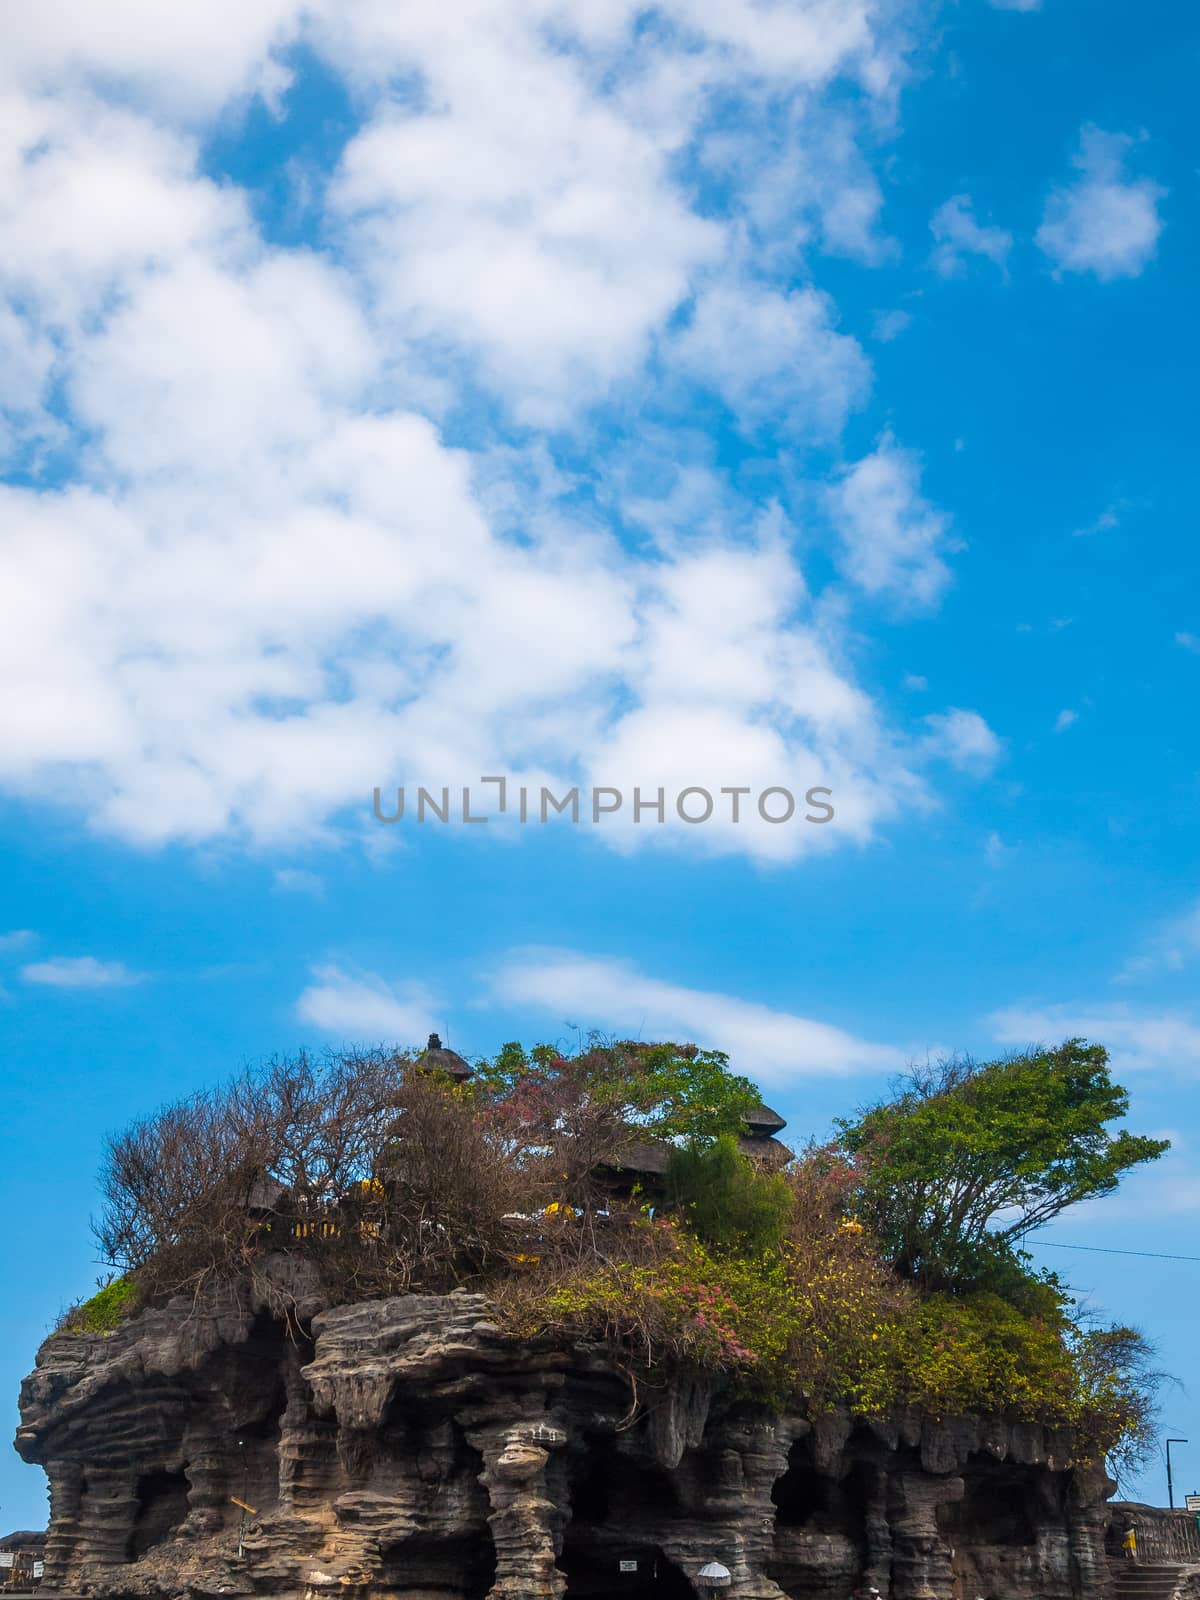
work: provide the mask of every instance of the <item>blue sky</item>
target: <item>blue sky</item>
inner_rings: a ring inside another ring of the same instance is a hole
[[[173,8],[57,0],[28,10],[0,72],[0,675],[0,1021],[5,1089],[6,1328],[0,1386],[12,1398],[45,1329],[97,1276],[88,1230],[102,1135],[140,1111],[280,1049],[442,1034],[467,1054],[583,1028],[689,1038],[728,1049],[804,1139],[931,1051],[991,1052],[1080,1032],[1109,1045],[1140,1130],[1171,1135],[1173,1153],[1116,1197],[1055,1223],[1038,1253],[1098,1309],[1141,1324],[1187,1384],[1200,1265],[1106,1250],[1200,1256],[1198,749],[1200,638],[1195,521],[1196,26],[1182,6],[1097,0],[913,5],[894,0],[411,4],[185,0]],[[581,824],[374,822],[371,789],[478,786],[483,774],[585,795]],[[744,821],[630,823],[633,786],[751,790]],[[42,1524],[42,1477],[10,1459],[0,1481],[5,1526]],[[761,822],[754,796],[830,787],[832,822]],[[1180,1388],[1165,1400],[1182,1480],[1200,1481],[1200,1409]],[[586,804],[597,785],[622,791],[622,814],[592,826]],[[1162,1497],[1159,1466],[1135,1488]]]

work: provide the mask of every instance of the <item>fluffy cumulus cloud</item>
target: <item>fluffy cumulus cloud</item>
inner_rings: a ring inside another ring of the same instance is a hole
[[[1060,272],[1089,273],[1104,282],[1138,276],[1153,257],[1162,226],[1158,208],[1167,191],[1149,177],[1133,177],[1126,171],[1134,139],[1087,124],[1081,131],[1079,148],[1074,162],[1079,174],[1075,181],[1052,190],[1035,240]]]
[[[689,324],[677,340],[673,354],[684,371],[691,372],[717,389],[740,421],[749,425],[786,418],[800,433],[837,437],[853,404],[865,394],[869,380],[869,368],[858,342],[835,331],[833,309],[828,297],[810,289],[786,293],[752,284],[715,284],[699,293]]]
[[[583,1027],[602,1024],[607,1031],[649,1038],[672,1038],[726,1051],[735,1061],[753,1062],[755,1077],[766,1085],[787,1085],[803,1077],[895,1069],[902,1065],[902,1052],[890,1046],[867,1041],[832,1025],[718,992],[682,987],[642,973],[628,963],[561,950],[527,949],[513,952],[494,972],[491,988],[493,1000],[539,1012],[560,1025],[566,1020]]]
[[[926,719],[928,730],[925,742],[929,753],[946,761],[957,770],[982,777],[992,770],[1000,758],[1003,748],[1001,740],[977,712],[952,707],[948,712],[931,714]]]
[[[809,588],[795,527],[689,446],[696,404],[724,407],[748,448],[798,452],[830,472],[847,415],[869,395],[870,364],[809,269],[821,249],[878,257],[878,191],[855,131],[890,106],[902,72],[892,9],[862,0],[666,1],[651,28],[633,3],[479,0],[469,6],[184,1],[167,15],[137,0],[102,18],[79,0],[51,0],[5,56],[0,87],[0,449],[10,470],[0,510],[0,786],[82,807],[96,827],[145,844],[227,835],[285,842],[312,836],[387,781],[458,783],[495,770],[606,783],[828,783],[839,793],[839,828],[664,829],[673,837],[775,857],[866,835],[920,787],[926,743],[888,728],[856,678],[843,607]],[[836,482],[833,513],[845,578],[863,598],[930,606],[948,581],[946,518],[921,496],[916,459],[889,438]],[[262,220],[258,197],[214,167],[208,137],[260,96],[285,130],[311,52],[350,91],[357,116],[340,153],[305,181],[306,224],[285,245]],[[713,107],[735,103],[772,134],[760,169],[724,145]],[[723,204],[700,206],[694,176],[719,176]],[[650,491],[626,477],[634,446],[650,459]]]
[[[902,448],[887,434],[872,453],[852,465],[829,493],[831,516],[841,543],[841,558],[848,578],[869,594],[890,597],[906,607],[927,608],[937,600],[951,578],[944,556],[950,547],[948,518],[921,495],[919,461],[914,453]]]

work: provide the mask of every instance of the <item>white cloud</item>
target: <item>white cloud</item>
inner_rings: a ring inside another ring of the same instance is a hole
[[[1072,1236],[1076,1231],[1126,1220],[1143,1223],[1148,1216],[1163,1220],[1189,1218],[1200,1214],[1200,1172],[1178,1148],[1176,1138],[1167,1131],[1154,1130],[1153,1137],[1172,1137],[1172,1148],[1156,1161],[1126,1175],[1115,1193],[1085,1201],[1071,1207],[1061,1224]],[[1043,1238],[1040,1234],[1032,1236],[1031,1243],[1035,1251],[1039,1243],[1054,1243],[1054,1262],[1062,1271],[1064,1244],[1057,1244],[1060,1236],[1057,1231]],[[1074,1277],[1085,1267],[1082,1257],[1069,1270]],[[1196,1251],[1186,1244],[1177,1253],[1195,1255]],[[1164,1243],[1158,1247],[1169,1253],[1170,1247]]]
[[[1041,10],[1042,0],[989,0],[990,4],[996,9],[1008,10],[1027,13]]]
[[[1053,1044],[1069,1037],[1081,1037],[1108,1047],[1117,1071],[1164,1070],[1185,1076],[1200,1074],[1200,1025],[1180,1013],[1135,1011],[1129,1007],[1105,1004],[1094,1006],[1015,1006],[995,1012],[987,1019],[998,1042],[1021,1047],[1034,1043]]]
[[[994,768],[1003,751],[1002,742],[978,712],[951,707],[946,713],[931,714],[924,719],[929,729],[925,742],[928,753],[946,761],[957,770],[978,777],[985,776]]]
[[[457,46],[438,61],[439,76],[430,88],[440,113],[383,112],[348,148],[333,196],[395,334],[414,342],[436,338],[478,354],[489,382],[516,400],[519,417],[529,422],[559,422],[584,391],[596,394],[641,365],[653,330],[688,296],[691,273],[720,254],[721,229],[690,212],[666,181],[666,152],[648,131],[629,124],[614,107],[589,95],[570,57],[532,48],[509,64],[516,77],[500,95],[480,91],[472,52],[463,61]]]
[[[882,343],[890,343],[904,333],[912,324],[914,319],[912,313],[900,308],[894,308],[889,310],[876,312],[872,324],[873,336]]]
[[[587,956],[566,951],[535,948],[513,952],[492,976],[491,996],[506,1005],[528,1007],[548,1015],[555,1024],[569,1023],[647,1039],[670,1038],[728,1052],[736,1069],[765,1084],[783,1086],[802,1078],[894,1069],[902,1065],[902,1053],[893,1048],[865,1041],[834,1026],[718,992],[691,989],[646,976],[625,962]]]
[[[985,858],[989,866],[999,867],[1005,864],[1016,852],[1016,846],[1006,844],[1001,835],[994,830],[989,832],[985,839],[984,850]]]
[[[1200,637],[1187,631],[1180,631],[1175,634],[1175,643],[1191,653],[1200,654]]]
[[[851,408],[865,397],[869,382],[869,368],[857,341],[834,331],[834,308],[829,297],[809,288],[783,293],[762,285],[716,283],[699,294],[689,323],[673,345],[676,364],[717,388],[740,419],[750,424],[766,420],[807,437],[829,438],[838,435]]]
[[[1113,505],[1108,507],[1097,516],[1092,522],[1073,531],[1074,537],[1087,537],[1100,532],[1110,531],[1120,525],[1119,506]]]
[[[277,888],[284,891],[304,894],[319,898],[324,895],[324,880],[317,874],[306,869],[292,868],[278,868],[273,875],[273,880]]]
[[[416,981],[390,983],[374,974],[350,974],[335,964],[316,965],[312,971],[313,982],[304,989],[297,1002],[298,1017],[345,1041],[395,1044],[403,1048],[422,1043],[437,1021],[434,999],[424,985]]]
[[[1152,935],[1141,952],[1129,961],[1118,975],[1118,981],[1129,981],[1157,973],[1183,971],[1200,958],[1200,898],[1180,913],[1168,919]]]
[[[130,986],[143,981],[145,975],[132,971],[119,961],[103,961],[91,956],[78,957],[57,957],[26,965],[21,968],[21,977],[26,983],[65,989],[86,989]]]
[[[120,0],[117,22],[76,0],[50,0],[0,68],[0,449],[35,465],[52,448],[54,473],[20,473],[0,494],[0,788],[73,806],[98,830],[149,845],[227,836],[284,845],[314,837],[388,781],[464,784],[495,770],[601,782],[833,785],[837,827],[664,830],[674,841],[780,859],[866,837],[904,803],[922,801],[922,744],[906,747],[856,681],[846,607],[809,591],[794,529],[712,467],[696,472],[694,503],[661,504],[646,548],[620,541],[615,526],[656,515],[647,496],[621,503],[624,440],[608,456],[588,427],[595,400],[614,406],[625,434],[641,434],[644,404],[665,414],[658,454],[669,460],[703,377],[747,430],[785,422],[794,443],[837,450],[839,427],[869,385],[869,364],[828,298],[797,273],[788,230],[866,259],[881,252],[867,122],[886,118],[903,71],[893,8],[856,0],[668,0],[652,29],[635,3],[442,6],[179,0],[168,24],[142,0]],[[312,191],[321,251],[272,244],[246,190],[203,171],[216,121],[253,93],[285,115],[289,49],[300,40],[346,81],[363,120],[328,188]],[[837,486],[846,571],[860,588],[928,604],[946,583],[944,518],[919,497],[915,460],[886,441]],[[748,149],[733,164],[728,208],[703,213],[682,166],[717,160],[712,108],[724,95],[745,106],[747,127],[766,128],[774,187],[755,185]]]
[[[0,78],[38,85],[60,84],[77,91],[82,84],[115,84],[150,101],[159,111],[173,117],[193,117],[216,111],[225,100],[279,82],[269,52],[295,38],[306,6],[303,0],[182,0],[167,11],[150,0],[118,0],[105,12],[84,0],[42,0],[7,40]]]
[[[1074,183],[1051,190],[1036,238],[1037,244],[1061,272],[1091,273],[1103,282],[1138,276],[1153,257],[1162,226],[1157,207],[1168,191],[1149,178],[1128,178],[1125,173],[1126,159],[1134,142],[1129,136],[1107,132],[1088,124],[1081,130],[1079,151],[1074,160],[1081,175]]]
[[[702,136],[701,153],[706,170],[736,184],[745,196],[745,250],[757,269],[790,277],[806,251],[818,248],[826,254],[849,257],[871,266],[899,255],[899,245],[879,230],[884,201],[881,185],[864,154],[862,133],[843,107],[835,111],[826,100],[795,96],[781,126],[779,104],[767,105],[759,116],[753,102],[744,106],[735,129],[726,122]]]
[[[949,519],[921,496],[919,457],[897,445],[890,434],[884,436],[874,452],[852,465],[829,493],[832,520],[842,544],[842,565],[849,579],[869,594],[889,597],[916,608],[928,608],[937,600],[951,578],[942,554],[949,546]]]
[[[933,215],[929,226],[936,243],[931,259],[936,272],[945,277],[954,277],[965,271],[969,255],[979,255],[990,261],[1003,272],[1013,243],[1012,235],[1002,228],[982,224],[976,219],[970,195],[956,194],[942,204]]]
[[[0,954],[9,954],[25,949],[36,941],[37,935],[33,930],[25,929],[18,929],[0,935]]]
[[[1057,714],[1054,725],[1054,733],[1061,733],[1065,731],[1078,721],[1078,713],[1071,709],[1065,708]]]

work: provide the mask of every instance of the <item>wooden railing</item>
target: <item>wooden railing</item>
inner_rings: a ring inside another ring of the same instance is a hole
[[[1196,1515],[1183,1510],[1170,1510],[1134,1503],[1115,1502],[1110,1506],[1111,1516],[1109,1542],[1110,1550],[1118,1550],[1123,1532],[1131,1522],[1136,1532],[1138,1560],[1147,1564],[1200,1564],[1200,1530]]]

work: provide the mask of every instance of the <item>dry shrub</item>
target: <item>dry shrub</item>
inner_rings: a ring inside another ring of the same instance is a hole
[[[182,1293],[197,1297],[216,1281],[259,1272],[266,1258],[281,1249],[310,1258],[323,1291],[333,1300],[402,1292],[414,1284],[439,1288],[485,1269],[505,1253],[528,1181],[507,1159],[502,1140],[450,1080],[421,1073],[408,1056],[381,1053],[272,1061],[263,1072],[244,1074],[221,1088],[166,1106],[107,1142],[102,1179],[103,1213],[94,1230],[104,1261],[135,1278],[143,1302]],[[264,1281],[274,1293],[279,1278],[269,1275]]]

